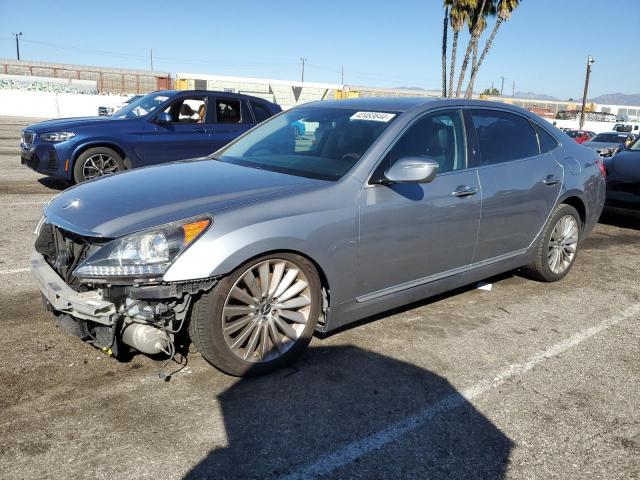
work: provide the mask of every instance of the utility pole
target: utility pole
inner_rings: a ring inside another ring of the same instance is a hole
[[[502,76],[500,77],[502,81],[501,86],[500,95],[503,96],[504,82],[505,78],[506,77]]]
[[[587,65],[585,83],[583,96],[582,103],[580,120],[579,125],[579,129],[582,130],[584,125],[585,112],[586,108],[586,104],[588,93],[588,89],[591,71],[591,66],[595,61],[594,57],[588,56],[587,61]]]
[[[515,81],[513,81],[512,92],[512,97],[515,97]]]
[[[344,66],[341,66],[341,85],[345,86],[344,85]]]
[[[152,72],[154,70],[153,59],[153,49],[150,49],[150,66]]]
[[[22,37],[22,32],[17,32],[19,33],[13,33],[13,34],[15,37],[16,42],[16,46],[17,60],[20,60],[19,38],[21,35]]]
[[[304,77],[305,63],[307,60],[307,58],[301,57],[300,56],[301,68],[301,82],[304,82]]]

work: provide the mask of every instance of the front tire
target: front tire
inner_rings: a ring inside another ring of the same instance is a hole
[[[320,279],[314,265],[304,257],[288,253],[278,253],[263,256],[246,263],[224,278],[210,291],[202,295],[194,305],[189,330],[191,338],[204,358],[214,366],[228,374],[236,376],[249,376],[258,375],[280,368],[302,353],[311,339],[321,312],[322,299]]]
[[[103,147],[97,147],[88,149],[80,154],[74,163],[73,172],[74,179],[76,183],[81,183],[88,180],[102,176],[112,174],[125,169],[125,165],[121,156],[115,151],[109,148]]]
[[[535,257],[531,264],[524,268],[525,273],[537,280],[548,282],[552,282],[560,280],[569,272],[573,265],[578,252],[581,232],[581,220],[576,208],[566,204],[560,204],[553,212],[539,238],[535,247]]]

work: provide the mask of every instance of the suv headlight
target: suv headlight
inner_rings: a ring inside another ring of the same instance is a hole
[[[138,277],[155,277],[163,274],[179,254],[183,251],[208,228],[212,221],[208,218],[185,223],[174,224],[133,234],[113,240],[105,245],[79,265],[73,273],[74,276],[81,278]]]
[[[68,140],[74,137],[75,133],[71,132],[67,132],[61,131],[63,132],[55,132],[43,133],[39,135],[42,140],[53,142],[59,142]]]

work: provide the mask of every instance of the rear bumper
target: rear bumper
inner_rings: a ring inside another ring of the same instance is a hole
[[[29,268],[38,286],[51,305],[54,310],[66,313],[74,317],[95,322],[106,325],[112,325],[116,313],[116,308],[114,304],[104,300],[97,291],[77,292],[67,285],[64,281],[46,261],[41,254],[35,252],[31,255]]]

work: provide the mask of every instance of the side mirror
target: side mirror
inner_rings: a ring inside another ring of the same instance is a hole
[[[403,157],[394,163],[389,169],[385,171],[384,175],[387,180],[392,183],[428,183],[434,180],[439,170],[439,164],[436,162],[427,158],[417,157]]]
[[[167,112],[160,112],[156,118],[155,122],[158,124],[167,124],[172,123],[172,119],[171,115]]]

